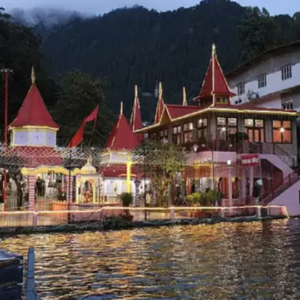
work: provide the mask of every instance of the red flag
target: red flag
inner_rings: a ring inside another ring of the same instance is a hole
[[[95,122],[97,118],[99,105],[93,110],[93,111],[84,121],[84,123],[90,122],[95,120]]]
[[[99,104],[85,120],[84,120],[76,134],[73,137],[68,144],[68,147],[77,147],[83,140],[84,130],[85,124],[92,121],[96,122],[96,118],[97,119]]]
[[[73,137],[69,142],[68,145],[68,147],[76,147],[81,143],[83,139],[84,129],[85,123],[83,122],[80,127],[76,134]]]

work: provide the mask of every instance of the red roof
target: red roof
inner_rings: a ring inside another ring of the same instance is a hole
[[[8,151],[4,154],[7,165],[18,165],[23,167],[34,168],[41,166],[58,166],[63,164],[63,159],[58,151],[50,147],[40,147],[20,146],[16,146],[8,149]]]
[[[230,97],[235,95],[230,90],[227,82],[224,75],[216,54],[214,49],[213,47],[212,57],[210,61],[209,66],[204,79],[200,93],[200,95],[196,98],[197,100],[203,98],[209,97],[213,95],[226,96]]]
[[[139,142],[136,136],[132,131],[122,111],[117,121],[115,124],[110,135],[109,136],[106,143],[105,148],[113,150],[123,150],[121,149],[131,150],[135,149],[139,144]]]
[[[186,115],[191,114],[200,110],[201,110],[201,107],[197,106],[191,106],[173,105],[166,105],[168,112],[172,120],[173,119],[178,118]]]
[[[24,101],[19,111],[17,116],[10,126],[12,127],[27,126],[43,126],[58,129],[59,127],[53,120],[47,109],[39,91],[35,84],[32,84],[31,88],[30,88]]]

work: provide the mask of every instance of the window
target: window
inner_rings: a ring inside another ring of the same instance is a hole
[[[184,143],[188,143],[193,142],[193,123],[192,122],[184,124]]]
[[[258,88],[261,88],[266,87],[267,83],[267,81],[266,74],[262,74],[258,76]]]
[[[245,119],[245,130],[248,136],[248,140],[251,142],[259,143],[263,143],[265,141],[264,128],[264,120],[262,119]]]
[[[200,140],[206,140],[207,134],[207,119],[199,119],[198,122],[198,136],[197,134],[198,140],[202,141]]]
[[[157,140],[157,133],[156,132],[154,133],[150,133],[150,139],[153,140]]]
[[[292,134],[291,121],[287,121],[275,120],[273,122],[273,142],[276,143],[292,143]]]
[[[217,120],[217,139],[223,140],[227,140],[227,138],[236,134],[237,132],[237,119],[235,118],[218,117]]]
[[[237,93],[238,95],[242,95],[245,94],[245,82],[241,82],[243,83],[239,83],[237,86]]]
[[[286,80],[292,77],[292,67],[289,63],[288,65],[284,66],[281,68],[282,74],[282,80]]]
[[[218,104],[228,104],[228,97],[217,97],[216,102]]]
[[[175,126],[177,127],[173,127],[172,138],[174,144],[179,145],[181,144],[181,126]]]
[[[282,103],[282,108],[286,110],[293,110],[293,101],[292,100],[284,103]]]
[[[163,129],[165,130],[161,130],[160,133],[160,139],[161,143],[167,143],[168,141],[168,129]]]

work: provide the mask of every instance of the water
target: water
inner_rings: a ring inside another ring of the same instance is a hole
[[[36,250],[36,276],[37,290],[43,300],[82,299],[90,300],[111,299],[154,299],[180,300],[191,299],[220,300],[269,299],[300,299],[300,220],[244,224],[222,224],[211,226],[187,226],[152,228],[122,231],[68,234],[21,235],[16,237],[6,238],[1,242],[1,247],[25,255],[29,246],[34,246]]]

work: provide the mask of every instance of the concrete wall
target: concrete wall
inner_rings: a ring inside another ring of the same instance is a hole
[[[282,205],[286,206],[287,209],[290,216],[300,216],[300,207],[299,200],[300,182],[297,182],[291,187],[274,200],[269,204],[272,205]]]
[[[261,97],[271,94],[289,89],[300,85],[299,79],[300,75],[300,48],[283,54],[274,55],[254,64],[238,74],[239,75],[228,75],[227,80],[232,92],[237,93],[237,85],[242,82],[245,82],[245,94],[233,97],[231,103],[235,104],[236,101],[241,100],[241,104],[249,101],[246,93],[251,92],[257,93]],[[288,64],[292,64],[292,78],[286,80],[282,80],[281,73],[281,68]],[[258,82],[257,77],[262,74],[266,74],[267,84],[264,88],[258,88]],[[297,99],[297,106],[293,107],[300,107],[300,104]]]

